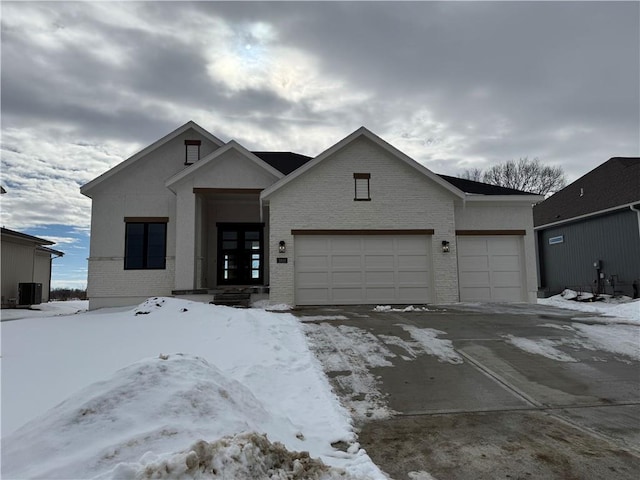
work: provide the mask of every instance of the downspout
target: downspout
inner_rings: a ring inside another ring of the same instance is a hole
[[[638,222],[639,240],[640,238],[640,209],[636,208],[635,207],[634,205],[630,205],[630,208],[631,210],[636,212],[638,218]]]

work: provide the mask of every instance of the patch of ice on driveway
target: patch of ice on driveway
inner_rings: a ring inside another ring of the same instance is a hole
[[[564,344],[562,341],[546,339],[529,339],[521,337],[516,337],[510,334],[503,337],[510,343],[520,349],[532,354],[541,355],[550,359],[565,362],[577,362],[578,360],[554,347]]]
[[[338,320],[346,320],[348,317],[341,315],[317,315],[313,316],[301,316],[297,317],[300,321],[305,322],[323,321]]]
[[[412,471],[407,474],[410,480],[436,480],[436,478],[432,476],[432,475],[425,471]]]
[[[438,357],[439,361],[454,364],[462,364],[464,359],[455,351],[451,340],[437,338],[439,336],[447,333],[443,331],[429,328],[423,329],[408,325],[400,324],[399,326],[410,334],[413,339],[418,343],[425,353]]]
[[[382,419],[387,418],[394,413],[386,404],[385,397],[378,389],[378,382],[375,376],[370,372],[369,368],[393,366],[388,359],[396,357],[376,336],[365,330],[355,327],[340,325],[305,323],[303,327],[309,339],[309,345],[319,359],[326,372],[333,373],[332,379],[339,386],[346,405],[357,419]]]

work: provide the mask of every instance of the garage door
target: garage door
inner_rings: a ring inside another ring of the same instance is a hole
[[[457,242],[460,296],[460,301],[479,301],[520,302],[525,300],[523,273],[522,236],[500,236],[496,237],[484,236],[457,236]]]
[[[427,235],[300,235],[295,237],[295,261],[296,305],[348,304],[397,304],[426,303],[431,300],[431,237]]]

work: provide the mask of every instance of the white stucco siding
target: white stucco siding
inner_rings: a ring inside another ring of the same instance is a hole
[[[271,282],[270,301],[277,303],[294,303],[294,275],[295,241],[291,229],[385,229],[433,229],[432,246],[432,262],[435,275],[434,302],[456,301],[458,293],[455,245],[453,194],[424,175],[365,138],[359,138],[275,192],[270,198],[270,276]],[[354,173],[367,173],[371,174],[370,183],[371,201],[354,201]],[[278,242],[282,240],[286,241],[288,264],[277,263]],[[441,251],[441,240],[451,241],[452,251],[446,254]]]
[[[526,234],[522,237],[527,301],[536,303],[537,295],[537,277],[535,243],[535,238],[533,228],[533,220],[532,205],[528,203],[508,204],[497,202],[467,202],[466,205],[456,204],[455,211],[456,230],[476,230],[480,231],[503,230],[524,230]]]

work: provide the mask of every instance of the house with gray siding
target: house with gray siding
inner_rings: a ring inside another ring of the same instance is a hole
[[[542,295],[551,295],[561,292],[564,288],[579,289],[583,291],[637,296],[637,286],[640,281],[640,157],[613,157],[533,208],[539,262],[539,285]]]
[[[3,308],[7,307],[24,306],[48,301],[51,282],[52,259],[63,256],[63,252],[50,248],[54,242],[30,235],[7,229],[3,227],[1,231],[1,302]]]
[[[289,152],[250,151],[235,140],[224,142],[192,121],[187,123],[80,188],[82,193],[92,199],[91,239],[88,278],[90,308],[136,304],[155,295],[194,296],[211,299],[230,291],[267,296],[271,304],[310,305],[349,304],[417,304],[467,301],[498,302],[535,302],[537,293],[536,263],[532,205],[543,198],[536,195],[435,174],[362,126],[314,158]]]

